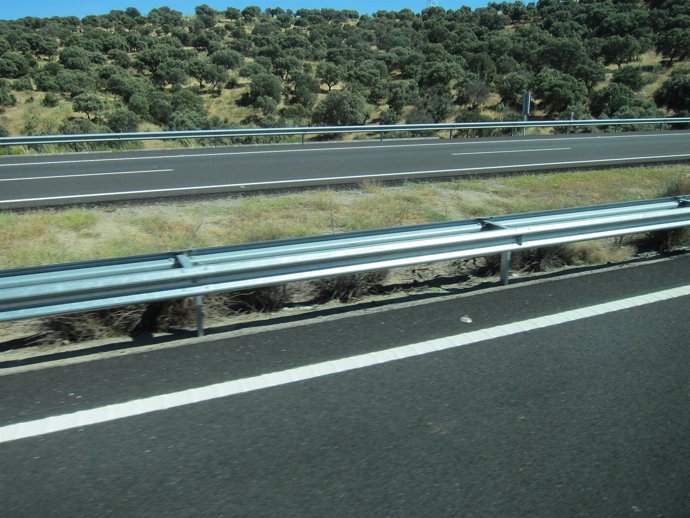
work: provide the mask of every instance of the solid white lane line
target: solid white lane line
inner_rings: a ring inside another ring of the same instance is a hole
[[[690,153],[686,154],[646,156],[606,159],[518,164],[432,170],[362,174],[342,176],[269,181],[210,185],[170,188],[95,193],[64,196],[42,197],[18,199],[5,199],[0,202],[6,204],[66,200],[71,199],[75,200],[88,199],[107,196],[142,195],[161,193],[177,193],[218,189],[275,186],[290,184],[317,184],[321,182],[338,181],[357,181],[365,179],[378,178],[416,176],[436,174],[513,169],[526,169],[534,167],[546,167],[566,165],[574,165],[623,162],[633,160],[654,160],[676,158],[690,158]]]
[[[560,148],[548,148],[534,149],[512,150],[494,151],[474,152],[452,153],[452,156],[477,155],[494,154],[520,153],[535,152],[562,151],[565,150],[570,150],[573,148],[565,147]]]
[[[58,179],[85,177],[107,176],[114,175],[126,175],[146,173],[171,172],[176,170],[174,169],[159,169],[157,170],[124,171],[122,172],[110,172],[88,173],[83,174],[61,175],[30,177],[4,178],[0,178],[0,182],[8,182],[31,181],[39,180]]]
[[[145,398],[107,406],[0,427],[0,443],[12,441],[102,423],[226,397],[355,370],[477,343],[568,323],[690,295],[690,285],[591,306],[452,336],[314,364],[172,393]]]
[[[86,163],[165,159],[173,159],[207,157],[216,157],[238,155],[274,154],[291,153],[305,153],[331,151],[368,150],[437,146],[458,146],[492,144],[513,143],[535,143],[535,139],[518,139],[487,141],[462,141],[407,144],[363,145],[349,145],[345,144],[339,147],[332,147],[301,149],[264,150],[254,151],[240,151],[209,153],[164,155],[154,156],[124,157],[36,162],[10,163],[0,163],[0,167],[13,167]],[[545,141],[553,142],[558,141],[570,141],[633,138],[640,138],[640,135],[609,135],[547,138]],[[690,136],[690,133],[671,133],[667,134],[656,134],[644,135],[644,138],[656,138],[686,136]]]

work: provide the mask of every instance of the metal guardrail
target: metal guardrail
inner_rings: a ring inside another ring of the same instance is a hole
[[[50,135],[7,137],[0,138],[0,146],[7,146],[49,144],[91,142],[106,142],[148,140],[189,139],[235,137],[270,136],[286,136],[291,135],[302,136],[302,143],[306,135],[318,135],[352,133],[380,134],[382,139],[385,133],[394,132],[430,132],[449,131],[452,139],[453,132],[465,129],[511,129],[545,127],[612,126],[633,125],[666,125],[690,123],[690,117],[667,117],[663,118],[627,119],[552,120],[502,121],[455,123],[386,125],[328,126],[280,128],[243,128],[185,131],[172,131],[66,135]]]
[[[0,271],[0,322],[187,297],[196,297],[198,330],[203,335],[202,295],[424,263],[497,254],[502,254],[501,278],[507,284],[511,252],[587,240],[690,226],[690,195],[626,203],[495,217],[430,225],[425,225],[206,249]]]

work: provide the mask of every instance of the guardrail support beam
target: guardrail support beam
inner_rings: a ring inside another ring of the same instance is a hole
[[[509,281],[510,269],[511,255],[511,251],[501,253],[501,270],[500,272],[502,285],[507,285]]]
[[[197,337],[204,337],[204,324],[203,301],[203,296],[195,296],[195,310],[197,333]]]

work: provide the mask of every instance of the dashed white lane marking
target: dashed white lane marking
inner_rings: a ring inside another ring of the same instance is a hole
[[[294,185],[305,184],[315,185],[325,182],[354,182],[365,179],[374,178],[401,177],[481,171],[518,169],[527,169],[535,167],[549,167],[567,165],[576,165],[606,163],[613,163],[642,160],[656,160],[676,158],[690,158],[690,153],[684,154],[660,155],[573,161],[550,162],[488,166],[400,172],[373,173],[326,177],[239,183],[153,189],[109,192],[17,199],[2,199],[0,203],[9,204],[66,200],[79,200],[110,196],[142,195],[164,193],[180,193],[194,191],[203,191],[221,189],[276,186],[294,184]]]
[[[540,152],[557,151],[570,150],[573,148],[565,147],[559,148],[548,148],[534,149],[512,150],[491,151],[479,152],[474,152],[452,153],[452,156],[477,155],[496,154],[517,153]]]
[[[107,172],[89,173],[81,174],[59,175],[32,177],[2,178],[0,178],[0,182],[9,182],[32,181],[39,180],[58,179],[101,176],[122,175],[126,175],[148,173],[171,172],[176,170],[174,169],[159,169],[155,170],[124,171],[120,172]]]
[[[549,315],[452,336],[304,366],[167,394],[161,395],[25,422],[0,427],[0,443],[12,441],[102,423],[226,397],[355,370],[450,349],[554,326],[690,295],[690,285]]]

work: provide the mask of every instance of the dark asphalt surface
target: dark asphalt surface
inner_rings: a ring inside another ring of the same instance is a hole
[[[327,516],[628,517],[688,517],[690,508],[690,362],[688,351],[690,296],[424,356],[109,423],[0,444],[0,493],[4,516]],[[686,285],[690,276],[690,256],[683,256],[670,261],[521,286],[425,304],[194,345],[0,377],[0,425],[189,388],[488,327]],[[462,314],[473,317],[470,325],[460,322]]]
[[[0,209],[113,200],[140,199],[310,186],[314,185],[358,183],[367,179],[399,180],[527,171],[569,169],[583,167],[681,161],[690,161],[690,132],[671,132],[636,134],[571,135],[538,137],[507,137],[478,139],[331,143],[300,145],[255,146],[208,149],[6,157],[0,157]]]

